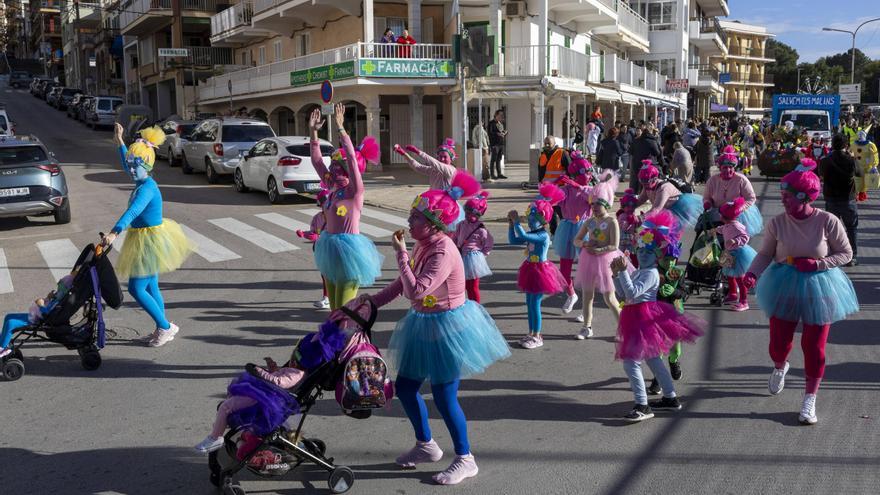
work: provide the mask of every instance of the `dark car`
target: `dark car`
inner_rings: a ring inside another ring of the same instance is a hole
[[[76,120],[80,121],[85,122],[90,106],[94,103],[95,97],[93,96],[87,96],[83,97],[82,96],[77,108]]]
[[[76,118],[78,110],[78,106],[83,99],[85,95],[81,94],[76,94],[71,100],[67,106],[66,113],[68,118]]]
[[[52,80],[47,80],[38,84],[36,97],[37,96],[45,101],[50,91],[55,87],[61,84]]]
[[[13,88],[17,89],[27,87],[30,83],[33,77],[31,74],[25,71],[14,71],[10,74],[9,81],[9,85]]]
[[[82,90],[74,88],[63,88],[54,103],[54,106],[59,110],[66,110],[68,106],[75,96],[82,93]]]
[[[65,176],[58,162],[39,140],[32,136],[28,137],[0,138],[0,217],[54,216],[55,222],[61,224],[70,223],[71,213]]]

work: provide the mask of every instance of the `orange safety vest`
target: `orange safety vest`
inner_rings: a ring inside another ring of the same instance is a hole
[[[562,165],[562,159],[564,151],[562,148],[557,148],[548,159],[545,153],[541,153],[539,160],[539,166],[546,169],[544,177],[544,182],[553,182],[560,178],[565,172]]]

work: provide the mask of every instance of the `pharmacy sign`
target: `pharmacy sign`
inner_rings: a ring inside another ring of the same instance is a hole
[[[445,78],[454,77],[455,63],[450,59],[387,59],[361,58],[359,62],[359,76],[364,77],[409,78]]]

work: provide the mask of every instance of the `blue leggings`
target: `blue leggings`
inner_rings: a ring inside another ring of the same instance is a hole
[[[128,288],[129,292],[138,303],[149,315],[154,321],[159,329],[166,330],[170,329],[170,323],[166,320],[164,302],[158,284],[158,275],[144,277],[133,277],[129,279],[129,284]]]
[[[2,329],[2,334],[0,334],[0,348],[7,348],[12,338],[13,331],[17,329],[29,325],[29,313],[10,313],[5,316]]]
[[[431,384],[432,392],[435,403],[451,435],[456,455],[466,455],[470,453],[470,448],[467,433],[467,425],[465,416],[458,401],[457,396],[460,380],[456,380],[442,384]],[[398,375],[395,384],[397,395],[414,429],[415,435],[418,441],[426,442],[432,439],[432,436],[428,421],[428,414],[425,402],[419,391],[424,380],[417,380]]]
[[[536,294],[526,293],[526,303],[528,314],[528,323],[530,332],[541,333],[542,325],[541,305],[544,294]]]

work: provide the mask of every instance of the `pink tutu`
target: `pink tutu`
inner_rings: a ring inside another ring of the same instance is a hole
[[[526,259],[520,267],[518,277],[518,287],[521,291],[532,294],[537,294],[552,295],[561,292],[566,289],[567,283],[557,266],[552,261],[532,262]]]
[[[635,304],[625,304],[621,313],[619,322],[615,358],[639,361],[667,354],[671,347],[678,342],[694,343],[697,337],[703,335],[707,324],[701,319],[685,314],[681,314],[670,304],[658,301],[653,301]]]
[[[612,261],[616,258],[624,255],[621,251],[617,250],[597,255],[589,254],[585,249],[580,252],[578,260],[578,269],[576,277],[576,284],[580,287],[584,287],[593,286],[597,292],[604,293],[614,292],[613,274],[610,266]]]

